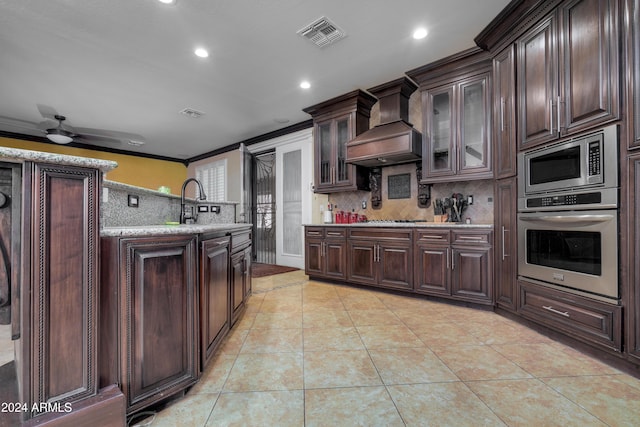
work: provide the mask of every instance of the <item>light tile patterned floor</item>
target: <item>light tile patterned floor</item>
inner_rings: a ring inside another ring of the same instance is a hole
[[[636,426],[640,424],[640,381],[494,313],[358,288],[307,280],[302,271],[254,279],[254,290],[243,318],[230,334],[199,382],[186,396],[174,402],[157,414],[152,426],[424,426]]]

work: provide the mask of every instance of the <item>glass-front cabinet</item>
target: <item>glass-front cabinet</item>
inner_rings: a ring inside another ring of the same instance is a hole
[[[423,158],[423,180],[432,182],[440,180],[450,180],[458,175],[461,179],[469,179],[478,174],[490,177],[491,171],[489,145],[489,99],[488,94],[489,74],[479,76],[424,91],[423,100],[427,130],[425,143],[427,156]]]
[[[314,121],[315,161],[315,184],[314,191],[320,193],[327,193],[343,191],[368,190],[368,172],[366,168],[346,163],[346,148],[348,142],[369,128],[370,109],[376,101],[376,98],[362,91],[358,90],[311,107],[305,108],[304,111],[312,115]]]

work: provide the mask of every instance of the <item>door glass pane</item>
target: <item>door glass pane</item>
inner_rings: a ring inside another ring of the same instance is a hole
[[[336,166],[337,170],[337,182],[349,181],[349,166],[346,162],[346,145],[349,141],[349,126],[348,119],[345,119],[337,121],[337,162]]]
[[[527,230],[526,255],[527,263],[542,266],[599,276],[602,274],[602,237],[600,232],[538,230]]]
[[[445,92],[433,96],[433,114],[432,143],[432,150],[431,168],[433,171],[442,170],[449,170],[451,158],[450,156],[451,140],[451,110],[450,105],[451,101],[449,92]]]
[[[320,179],[320,183],[331,183],[331,127],[329,122],[318,126],[320,151],[319,155]]]
[[[283,199],[283,221],[282,225],[283,229],[283,254],[292,255],[303,255],[303,249],[302,204],[302,159],[301,150],[288,152],[283,154],[283,167],[281,172],[283,175],[283,191],[282,195]]]
[[[463,158],[463,167],[473,167],[485,165],[484,143],[485,139],[485,114],[483,98],[484,86],[482,81],[469,85],[463,87],[463,132],[462,136]]]

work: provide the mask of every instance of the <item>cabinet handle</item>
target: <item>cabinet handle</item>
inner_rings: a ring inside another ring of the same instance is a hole
[[[329,232],[328,230],[327,235],[336,236],[341,236],[341,233],[337,232]]]
[[[557,96],[557,102],[556,106],[557,110],[557,132],[560,133],[561,129],[561,113],[560,108],[561,100],[560,96]]]
[[[551,99],[549,99],[549,111],[550,129],[550,134],[553,135],[553,100]]]
[[[379,262],[379,245],[376,244],[374,247],[374,262]]]
[[[317,236],[321,234],[321,232],[317,231],[307,231],[308,236],[309,235],[312,235]]]
[[[542,308],[546,310],[563,316],[569,318],[570,316],[571,315],[567,312],[562,312],[553,308],[552,306],[542,306]]]
[[[483,236],[466,236],[462,235],[457,237],[461,240],[472,240],[474,241],[483,240]]]
[[[440,235],[424,235],[421,237],[425,239],[436,240],[442,240],[444,237]]]
[[[447,269],[450,269],[449,254],[449,248],[447,248],[446,251],[446,263],[447,265],[446,264]]]
[[[454,252],[455,251],[451,250],[451,270],[454,270],[455,268],[455,261]]]
[[[505,234],[508,230],[507,231],[503,225],[502,227],[502,260],[504,261],[507,256],[508,256],[505,251]]]
[[[332,173],[332,184],[335,184],[336,182],[336,171],[335,167],[332,167],[331,170],[332,170],[331,175]]]
[[[504,97],[501,97],[500,104],[500,126],[502,133],[504,130],[504,108],[505,102]]]

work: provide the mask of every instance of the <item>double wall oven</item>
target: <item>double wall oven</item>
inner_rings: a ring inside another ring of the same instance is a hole
[[[522,153],[518,157],[518,276],[541,284],[601,300],[616,303],[619,298],[618,269],[618,144],[617,127],[613,125],[590,134]]]

